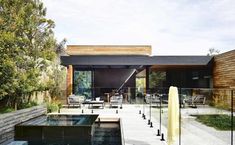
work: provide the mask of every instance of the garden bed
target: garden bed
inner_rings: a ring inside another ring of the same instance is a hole
[[[232,128],[231,119],[231,115],[221,114],[216,114],[214,115],[191,115],[195,117],[196,117],[196,121],[197,121],[207,126],[212,127],[218,130],[225,131],[231,130],[232,129],[231,126]],[[233,130],[235,130],[235,118],[233,115]]]

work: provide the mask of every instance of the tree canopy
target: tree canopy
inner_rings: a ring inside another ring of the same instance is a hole
[[[34,91],[46,89],[39,81],[40,77],[39,77],[46,67],[45,60],[53,61],[56,57],[56,40],[54,37],[53,28],[55,27],[55,23],[50,19],[46,18],[46,9],[43,4],[40,0],[0,0],[0,68],[0,100],[8,97],[15,102],[21,97]]]

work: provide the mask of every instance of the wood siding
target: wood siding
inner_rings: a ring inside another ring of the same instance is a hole
[[[67,96],[71,95],[73,90],[72,91],[73,85],[73,66],[71,65],[69,65],[67,69],[67,81],[66,86],[67,92]]]
[[[67,45],[67,48],[66,53],[69,55],[151,55],[152,51],[151,46],[147,45]]]
[[[234,50],[215,56],[214,59],[213,76],[213,82],[214,88],[235,88],[235,50]]]

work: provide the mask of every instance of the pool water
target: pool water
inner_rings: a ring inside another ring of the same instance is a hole
[[[15,140],[19,140],[28,141],[29,145],[121,145],[121,139],[120,122],[95,122],[99,116],[94,114],[92,115],[57,115],[41,116],[30,120],[15,126]]]
[[[25,122],[20,125],[25,126],[33,126],[31,125],[40,126],[75,126],[88,125],[92,125],[95,121],[97,119],[98,115],[51,115],[47,116],[43,115],[43,116],[38,117]]]
[[[101,123],[100,125],[97,123],[96,122],[95,129],[95,130],[93,138],[93,145],[121,145],[121,137],[120,124],[118,123]]]

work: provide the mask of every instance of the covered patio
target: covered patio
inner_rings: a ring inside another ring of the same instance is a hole
[[[136,102],[138,95],[139,89],[143,95],[149,92],[156,93],[156,86],[159,89],[164,88],[168,88],[173,85],[174,86],[192,88],[212,88],[212,56],[155,56],[135,54],[132,55],[123,53],[124,54],[97,54],[91,54],[69,53],[69,55],[61,56],[61,64],[67,67],[67,96],[72,94],[79,95],[85,95],[86,98],[93,99],[100,97],[107,102],[109,101],[108,96],[111,96],[115,93],[122,93],[126,98],[127,102]],[[154,77],[160,80],[160,83],[155,86],[151,85],[152,78],[150,77],[154,73],[161,73],[164,77],[162,78]],[[136,85],[139,78],[142,82],[141,86]],[[128,48],[134,50],[134,46],[128,46]]]

